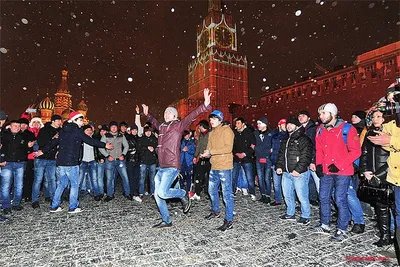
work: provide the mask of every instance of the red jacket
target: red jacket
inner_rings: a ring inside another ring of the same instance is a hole
[[[148,114],[147,118],[159,131],[157,152],[158,154],[159,166],[162,168],[175,168],[180,169],[180,148],[182,136],[183,131],[189,128],[190,125],[201,113],[211,111],[212,108],[210,104],[207,107],[203,104],[202,104],[194,110],[189,114],[181,121],[177,120],[172,121],[167,123],[165,122],[161,124],[150,114]]]
[[[360,139],[355,128],[351,125],[347,138],[347,147],[345,143],[342,132],[345,124],[344,120],[338,120],[334,128],[331,128],[329,131],[322,126],[317,127],[316,142],[316,165],[323,165],[323,174],[330,174],[350,176],[354,174],[353,162],[360,157],[361,153]],[[328,165],[334,164],[340,171],[336,173],[330,173],[328,170]]]

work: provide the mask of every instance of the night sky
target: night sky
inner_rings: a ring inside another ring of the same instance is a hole
[[[0,57],[1,61],[1,109],[9,114],[10,119],[17,118],[36,98],[37,89],[40,89],[40,99],[44,99],[47,91],[52,99],[61,80],[61,70],[66,66],[69,71],[69,88],[73,97],[73,109],[81,99],[82,89],[89,108],[88,118],[98,123],[107,123],[111,120],[125,120],[132,124],[135,104],[147,103],[151,112],[160,115],[167,105],[180,98],[187,97],[187,65],[196,55],[196,28],[207,14],[207,1],[43,1],[1,1]],[[357,55],[399,40],[399,3],[395,1],[317,1],[225,1],[227,10],[232,12],[238,28],[238,53],[248,57],[250,102],[256,102],[265,87],[272,90],[299,80],[304,76],[312,76],[321,74],[315,63],[331,71],[336,65],[352,65]]]

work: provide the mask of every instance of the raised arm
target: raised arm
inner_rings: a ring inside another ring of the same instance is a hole
[[[141,124],[140,116],[140,112],[139,107],[137,104],[135,110],[136,111],[135,118],[135,123],[138,128],[138,135],[139,137],[142,136],[143,132],[143,128]]]
[[[152,124],[153,125],[158,129],[159,129],[160,123],[150,114],[149,114],[148,110],[149,110],[148,106],[144,104],[142,104],[143,109],[143,113]]]

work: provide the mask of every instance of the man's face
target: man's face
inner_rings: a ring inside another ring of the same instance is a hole
[[[190,140],[189,139],[191,135],[190,133],[184,136],[185,141],[186,140]]]
[[[131,134],[136,136],[138,134],[138,130],[136,129],[131,129]]]
[[[19,132],[21,127],[20,128],[20,123],[13,123],[10,125],[10,129],[12,133],[17,133]]]
[[[203,133],[207,130],[202,126],[200,125],[198,128],[201,133]]]
[[[354,115],[352,115],[351,120],[352,124],[356,124],[360,122],[361,120],[358,116]]]
[[[102,136],[106,134],[108,132],[105,130],[100,130],[100,135]]]
[[[212,128],[214,128],[218,126],[223,122],[221,121],[217,118],[213,117],[209,119],[210,121],[210,125],[211,123]]]
[[[282,131],[286,131],[286,124],[282,124],[278,125],[279,129]]]
[[[32,128],[36,128],[39,129],[41,125],[40,125],[39,121],[33,121],[32,124]]]
[[[263,131],[265,131],[267,127],[266,126],[266,125],[258,121],[257,124],[257,126],[258,130]]]
[[[164,115],[165,122],[169,122],[175,119],[175,115],[170,111],[169,110],[165,112]]]
[[[61,120],[55,120],[52,122],[52,126],[55,128],[59,128],[61,126],[62,122]]]
[[[296,125],[292,124],[293,123],[288,123],[286,126],[288,132],[291,133],[296,130]]]
[[[28,125],[24,123],[21,123],[20,126],[20,130],[23,131],[24,131],[28,129]]]
[[[374,112],[372,116],[372,122],[374,126],[378,128],[382,126],[383,122],[384,122],[383,113],[379,111],[375,112]]]
[[[112,125],[111,127],[110,125],[110,130],[112,133],[116,133],[118,131],[118,127],[116,125]]]
[[[333,119],[333,117],[330,112],[322,110],[322,111],[319,112],[319,117],[322,123],[325,124],[329,124]]]
[[[243,129],[245,124],[243,123],[241,122],[243,121],[238,120],[235,122],[235,126],[237,130],[242,130]]]
[[[120,131],[123,133],[125,133],[127,129],[128,128],[124,125],[121,125],[120,127]]]
[[[80,127],[81,127],[85,124],[84,123],[83,117],[80,117],[75,120],[77,125]]]
[[[305,114],[301,114],[299,115],[298,116],[298,121],[302,124],[304,124],[308,122],[310,118],[306,115]]]
[[[152,132],[150,131],[146,131],[145,134],[147,137],[150,137]]]
[[[92,128],[89,128],[85,129],[84,133],[89,136],[92,136],[93,132],[93,129]]]

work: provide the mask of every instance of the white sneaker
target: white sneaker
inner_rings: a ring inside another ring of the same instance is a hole
[[[236,190],[235,194],[240,193],[243,191],[241,189],[237,187]]]
[[[142,200],[139,196],[135,196],[134,195],[133,200],[138,202],[141,203],[142,201]]]
[[[82,209],[78,207],[78,208],[73,209],[75,210],[69,210],[68,213],[70,214],[81,213],[83,210]]]
[[[60,207],[59,207],[55,209],[50,209],[50,213],[55,213],[63,211],[64,210]]]
[[[193,199],[198,200],[198,202],[201,198],[199,195],[195,194],[194,193]]]
[[[248,190],[244,188],[242,190],[244,196],[247,196],[248,194]]]
[[[252,201],[256,201],[256,196],[252,194],[251,195],[251,199]]]

